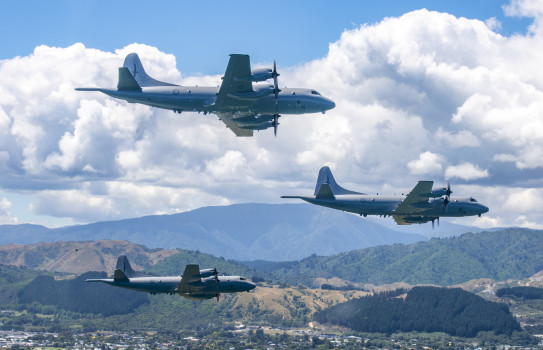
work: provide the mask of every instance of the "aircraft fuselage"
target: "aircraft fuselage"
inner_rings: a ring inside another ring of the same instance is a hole
[[[443,197],[431,199],[427,203],[418,205],[417,210],[410,213],[400,213],[394,212],[405,197],[405,196],[362,195],[336,195],[335,198],[317,198],[313,196],[307,197],[299,196],[295,197],[310,203],[331,208],[362,215],[373,215],[390,216],[394,215],[411,216],[413,215],[425,217],[458,217],[480,215],[488,211],[487,207],[478,203],[472,198],[464,198],[452,199],[445,207]]]
[[[124,281],[116,281],[113,279],[104,279],[96,280],[113,286],[156,294],[164,293],[173,294],[180,294],[184,296],[190,296],[195,299],[210,298],[215,297],[216,293],[231,293],[248,291],[255,288],[254,284],[238,276],[218,276],[218,284],[214,277],[202,278],[201,281],[184,284],[180,284],[181,280],[181,276],[174,276],[172,277],[134,277]]]
[[[315,90],[299,88],[284,88],[278,95],[277,104],[274,94],[269,94],[263,97],[237,96],[245,104],[238,106],[230,106],[218,108],[214,105],[219,89],[218,87],[206,87],[162,86],[160,87],[145,87],[140,90],[94,89],[112,97],[125,100],[131,103],[140,103],[154,107],[172,110],[176,112],[191,111],[208,113],[219,112],[249,112],[257,114],[299,114],[323,112],[334,107],[335,103],[325,97],[314,93]],[[249,105],[246,101],[252,101]]]

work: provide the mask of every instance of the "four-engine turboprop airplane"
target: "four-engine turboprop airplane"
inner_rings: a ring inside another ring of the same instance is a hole
[[[189,299],[196,300],[210,299],[214,297],[218,300],[221,293],[247,292],[255,288],[254,284],[239,276],[218,276],[217,269],[206,269],[200,270],[198,265],[194,264],[187,265],[182,276],[172,276],[164,277],[147,275],[133,270],[126,256],[123,255],[118,258],[116,268],[112,279],[87,279],[86,282],[103,282],[114,286],[146,292],[154,294],[159,293],[178,294]]]
[[[335,103],[315,90],[302,88],[278,88],[278,75],[275,62],[272,69],[264,68],[251,71],[249,56],[244,54],[231,54],[227,68],[220,87],[183,86],[162,82],[154,79],[147,75],[137,54],[132,53],[126,56],[123,67],[119,67],[119,76],[117,89],[99,88],[75,88],[79,91],[97,91],[133,103],[139,103],[155,107],[172,110],[178,113],[185,111],[190,111],[216,114],[237,136],[253,136],[253,130],[262,130],[273,127],[276,135],[280,114],[300,114],[324,112],[335,107]],[[253,86],[253,82],[261,82],[273,78],[274,85],[257,85]]]
[[[439,221],[439,217],[449,217],[480,216],[488,211],[487,207],[478,203],[473,197],[453,199],[450,198],[451,191],[449,187],[432,190],[433,181],[421,181],[405,196],[394,196],[372,195],[347,190],[337,184],[329,168],[325,166],[320,169],[315,189],[314,196],[284,196],[280,198],[298,198],[310,203],[357,214],[364,216],[371,215],[392,216],[398,225],[422,224],[431,221],[433,226],[435,219]]]

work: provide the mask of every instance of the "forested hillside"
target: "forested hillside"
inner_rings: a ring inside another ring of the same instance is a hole
[[[99,278],[106,278],[106,274],[102,272],[89,272],[72,279],[57,281],[52,276],[39,276],[34,279],[25,287],[19,290],[17,294],[19,304],[31,304],[35,303],[45,306],[53,306],[59,309],[85,314],[100,314],[104,316],[132,313],[138,307],[149,303],[149,298],[147,293],[141,293],[136,291],[112,287],[100,282],[85,282],[86,279]],[[36,309],[38,305],[32,306]]]
[[[48,276],[52,274],[41,271],[35,271],[25,268],[20,268],[12,266],[0,265],[0,305],[13,305],[17,303],[17,292],[32,280],[38,276]]]
[[[382,246],[353,251],[326,257],[312,256],[296,262],[278,264],[259,261],[254,264],[246,262],[248,266],[256,266],[267,271],[269,276],[286,283],[311,285],[314,279],[319,277],[328,278],[337,277],[354,282],[379,285],[396,282],[406,282],[410,284],[436,284],[444,286],[457,284],[479,278],[490,278],[494,280],[519,279],[528,277],[543,269],[543,231],[523,229],[507,229],[495,232],[469,233],[458,237],[434,239],[409,245],[396,244],[389,246]]]
[[[522,298],[531,300],[538,299],[543,299],[543,288],[534,287],[528,286],[517,286],[515,287],[511,287],[501,288],[496,291],[496,297],[511,297]]]
[[[187,264],[199,264],[200,269],[216,267],[220,275],[237,275],[251,278],[260,273],[255,270],[240,263],[217,257],[197,251],[193,251],[178,249],[176,254],[170,256],[162,260],[156,264],[145,269],[146,272],[156,275],[166,275],[175,276],[182,275]]]
[[[328,323],[344,326],[362,332],[372,332],[391,333],[400,331],[405,332],[417,331],[422,332],[444,332],[452,335],[466,337],[475,337],[480,331],[491,331],[497,334],[505,334],[510,335],[515,331],[520,331],[521,327],[511,314],[505,304],[491,302],[473,294],[457,288],[452,289],[433,287],[415,287],[408,292],[401,290],[381,293],[352,300],[345,303],[333,306],[314,315],[315,320],[321,323]]]

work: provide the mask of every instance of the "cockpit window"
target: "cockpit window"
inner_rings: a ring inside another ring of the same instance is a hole
[[[470,198],[470,202],[477,202],[477,200],[471,197]]]
[[[240,276],[240,280],[245,280],[245,278],[241,277]]]
[[[311,94],[315,95],[319,95],[320,97],[320,93],[315,90],[311,90]]]

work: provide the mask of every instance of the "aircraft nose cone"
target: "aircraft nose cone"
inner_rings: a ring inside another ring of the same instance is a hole
[[[489,208],[483,205],[481,205],[481,212],[484,213],[485,213],[489,211]]]
[[[331,109],[335,108],[336,104],[335,106],[335,103],[331,100],[326,101],[328,102],[327,110],[331,110]]]
[[[256,288],[256,284],[249,282],[250,283],[249,288],[249,290],[255,289]]]

